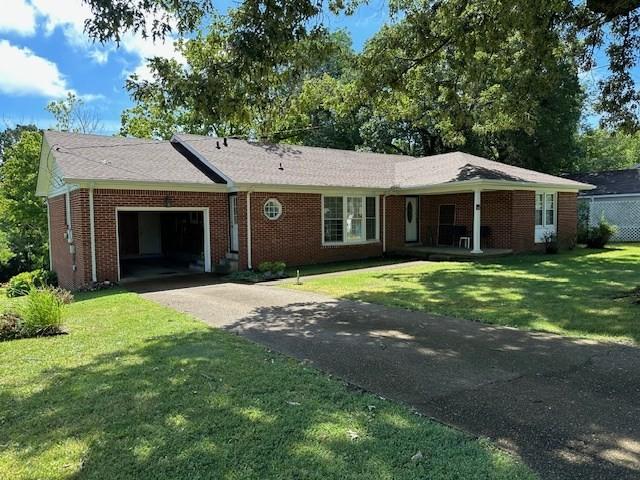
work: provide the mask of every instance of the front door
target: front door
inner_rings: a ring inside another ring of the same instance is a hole
[[[230,229],[230,248],[231,252],[238,252],[239,246],[238,224],[237,205],[237,195],[233,194],[229,196],[229,207]]]
[[[405,197],[405,220],[406,224],[405,233],[405,238],[406,242],[418,242],[418,201],[417,197]]]
[[[456,205],[440,205],[439,208],[438,235],[438,245],[445,245],[450,246],[454,244],[455,207]]]

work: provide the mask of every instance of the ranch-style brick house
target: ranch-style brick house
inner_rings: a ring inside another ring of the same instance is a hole
[[[576,200],[578,192],[592,187],[588,184],[503,164],[460,152],[420,158],[289,145],[275,145],[183,134],[166,141],[45,131],[36,193],[47,198],[51,263],[62,286],[75,290],[99,281],[118,281],[183,272],[250,269],[265,261],[285,261],[289,266],[371,257],[424,249],[428,252],[453,251],[469,256],[539,250],[546,234],[555,234],[562,245],[573,245],[576,234]]]

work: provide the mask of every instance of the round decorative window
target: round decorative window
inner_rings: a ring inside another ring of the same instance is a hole
[[[274,198],[270,198],[272,199],[267,200],[264,205],[263,210],[265,217],[271,220],[277,220],[281,216],[282,212],[282,206],[280,202]]]

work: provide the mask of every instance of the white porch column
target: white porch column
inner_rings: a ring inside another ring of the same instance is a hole
[[[479,254],[483,252],[480,247],[481,233],[481,191],[478,187],[474,191],[474,206],[473,229],[473,250],[470,252]]]

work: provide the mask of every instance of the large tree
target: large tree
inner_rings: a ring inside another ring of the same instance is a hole
[[[1,239],[9,247],[12,258],[8,260],[9,268],[5,273],[10,273],[44,267],[47,263],[47,230],[46,211],[43,199],[35,195],[42,138],[40,132],[24,131],[21,135],[19,141],[7,148],[4,154],[4,160],[0,166],[0,225]]]
[[[600,96],[597,104],[603,123],[630,131],[638,129],[638,104],[640,96],[631,73],[637,62],[640,42],[640,2],[635,0],[431,0],[417,2],[413,0],[397,0],[389,3],[393,14],[400,18],[421,16],[429,26],[417,39],[423,47],[412,60],[418,65],[454,41],[463,55],[473,56],[480,41],[487,50],[497,51],[504,40],[504,31],[513,26],[523,30],[523,21],[528,24],[525,29],[534,37],[525,39],[533,44],[544,47],[549,31],[567,38],[580,38],[580,48],[573,52],[575,60],[585,69],[593,67],[601,49],[605,49],[608,73],[600,82]],[[315,35],[321,28],[321,15],[327,8],[336,13],[350,13],[366,0],[243,0],[230,16],[231,28],[225,50],[238,61],[241,68],[270,63],[277,64],[293,42]],[[192,32],[212,18],[214,0],[85,0],[95,15],[87,21],[86,28],[89,34],[98,41],[121,40],[125,31],[132,30],[154,38],[163,38],[171,32],[182,34]]]

